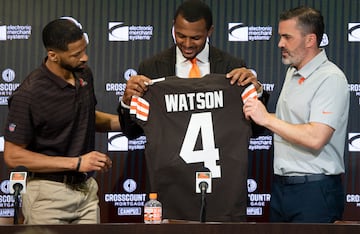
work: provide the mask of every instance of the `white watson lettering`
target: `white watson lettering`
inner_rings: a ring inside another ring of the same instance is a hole
[[[167,112],[171,112],[190,111],[197,109],[199,110],[210,109],[222,108],[224,104],[223,97],[223,90],[216,90],[218,91],[202,92],[195,93],[175,94],[165,94],[165,100]]]

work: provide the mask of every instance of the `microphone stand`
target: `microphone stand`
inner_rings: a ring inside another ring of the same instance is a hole
[[[20,197],[21,192],[24,188],[25,185],[26,187],[26,181],[27,173],[28,169],[24,166],[16,166],[18,167],[14,168],[10,174],[10,184],[14,183],[13,184],[11,189],[15,190],[14,191],[14,222],[12,223],[17,224],[18,224],[18,217],[20,204],[20,200],[19,195]]]
[[[199,184],[201,191],[201,200],[200,217],[200,222],[203,223],[206,221],[206,191],[208,186],[206,182],[203,182]]]
[[[14,216],[13,221],[14,219],[14,224],[18,224],[18,220],[19,206],[19,196],[18,194],[14,196],[15,201],[14,202]]]
[[[15,184],[14,187],[14,191],[15,189],[14,194],[14,224],[18,224],[18,218],[20,202],[19,198],[20,192],[23,188],[24,187],[20,184]]]

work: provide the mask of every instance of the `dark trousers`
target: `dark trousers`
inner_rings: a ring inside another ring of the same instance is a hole
[[[332,223],[337,220],[341,220],[344,208],[344,191],[340,176],[320,176],[316,175],[320,178],[310,179],[309,180],[305,177],[281,177],[275,175],[271,194],[270,209],[270,222],[276,222],[310,223]]]

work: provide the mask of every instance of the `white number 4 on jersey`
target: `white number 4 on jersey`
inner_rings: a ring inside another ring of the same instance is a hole
[[[221,171],[220,166],[216,163],[219,158],[219,150],[215,146],[213,124],[211,112],[205,112],[203,113],[198,113],[192,114],[189,122],[184,140],[181,148],[180,155],[186,163],[196,163],[203,162],[205,167],[207,167],[211,172],[213,178],[221,178]],[[200,133],[201,137],[203,146],[203,150],[194,150],[197,138]]]

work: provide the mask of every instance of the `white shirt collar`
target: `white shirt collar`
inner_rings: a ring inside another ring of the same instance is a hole
[[[208,63],[209,61],[209,45],[210,44],[206,43],[204,49],[196,56],[197,60],[201,62],[202,63]],[[176,45],[176,63],[178,64],[183,63],[188,61],[182,54],[179,48]]]

